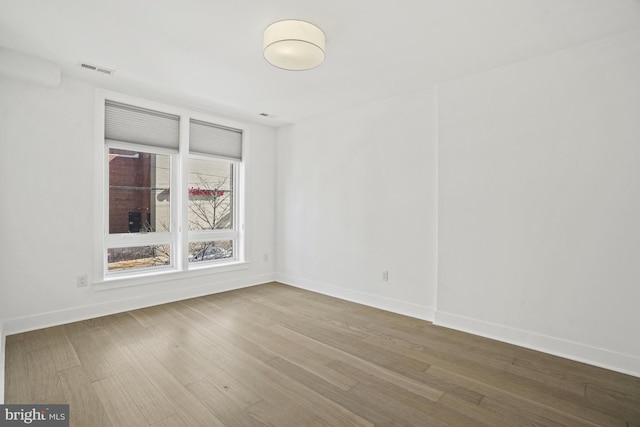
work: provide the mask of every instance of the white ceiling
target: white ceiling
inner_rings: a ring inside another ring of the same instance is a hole
[[[279,125],[431,86],[439,82],[640,28],[640,0],[232,0],[0,0],[0,45],[59,63],[65,74],[92,80],[112,89],[149,92],[265,124]],[[262,58],[262,32],[272,21],[293,18],[313,22],[324,30],[327,38],[326,61],[316,69],[300,72],[284,71],[271,66]],[[116,75],[108,77],[77,67],[78,60],[117,70]],[[266,119],[259,116],[263,111],[273,116]]]

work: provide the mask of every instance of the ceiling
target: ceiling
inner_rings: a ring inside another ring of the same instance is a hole
[[[151,93],[228,115],[276,126],[429,87],[447,80],[640,28],[640,0],[227,0],[0,0],[0,45],[56,62],[62,66],[64,74],[96,82],[103,87],[137,93]],[[269,65],[262,56],[262,31],[272,22],[288,18],[310,21],[324,30],[327,40],[326,61],[316,69],[300,72],[285,71]],[[117,70],[113,76],[106,76],[80,68],[79,61]]]

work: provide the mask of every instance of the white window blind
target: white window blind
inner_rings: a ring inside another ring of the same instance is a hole
[[[190,119],[190,140],[189,145],[191,153],[206,154],[215,155],[238,160],[242,160],[242,131],[240,130],[221,126],[201,121]]]
[[[105,141],[114,141],[139,144],[166,148],[179,149],[179,126],[180,120],[179,116],[132,106],[107,100],[105,104]]]

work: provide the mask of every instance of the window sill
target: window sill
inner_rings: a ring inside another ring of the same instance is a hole
[[[193,267],[187,271],[162,270],[162,271],[147,272],[134,275],[120,276],[105,278],[104,280],[92,283],[94,291],[103,291],[107,290],[133,286],[147,285],[164,282],[212,275],[246,269],[250,266],[249,262],[243,261],[236,261],[223,264],[216,264]]]

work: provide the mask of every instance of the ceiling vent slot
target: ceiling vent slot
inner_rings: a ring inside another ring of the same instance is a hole
[[[110,69],[103,67],[98,66],[84,62],[79,62],[78,65],[82,68],[98,72],[109,75],[113,75],[115,72],[115,70]]]

